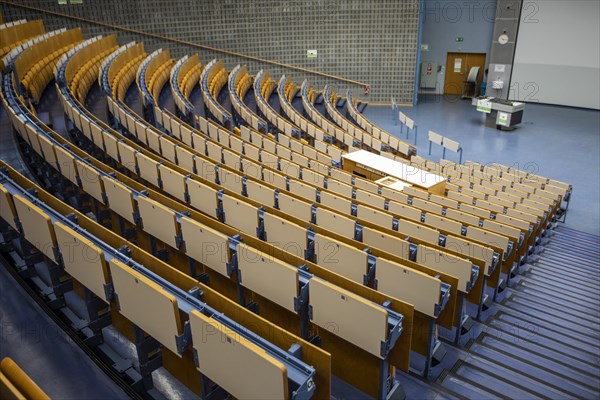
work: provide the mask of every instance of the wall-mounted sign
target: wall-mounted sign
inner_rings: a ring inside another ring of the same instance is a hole
[[[423,43],[421,45],[421,51],[429,51],[429,44]]]
[[[505,72],[505,65],[501,64],[496,64],[494,67],[494,72]]]
[[[456,58],[454,62],[454,72],[460,73],[462,70],[462,58]]]
[[[508,126],[508,114],[504,112],[498,112],[497,125],[504,126]]]
[[[58,0],[58,4],[61,5],[65,5],[67,4],[67,0]]]
[[[316,49],[314,50],[307,50],[307,57],[310,58],[316,58],[317,56],[317,51]]]
[[[464,41],[464,37],[457,37],[455,38],[456,42],[462,42]]]

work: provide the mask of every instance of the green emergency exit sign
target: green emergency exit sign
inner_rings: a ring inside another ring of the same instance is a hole
[[[464,37],[456,37],[456,42],[462,42],[464,41]]]

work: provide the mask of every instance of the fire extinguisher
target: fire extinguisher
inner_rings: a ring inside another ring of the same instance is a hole
[[[364,88],[364,93],[365,95],[369,95],[370,90],[370,86],[369,85],[365,85]]]

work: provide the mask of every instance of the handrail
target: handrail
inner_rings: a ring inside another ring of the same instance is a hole
[[[181,44],[225,54],[278,66],[300,71],[307,73],[321,76],[349,83],[364,86],[371,86],[367,83],[358,81],[296,66],[254,56],[217,48],[188,41],[177,39],[170,37],[111,24],[71,15],[36,7],[24,5],[9,1],[0,0],[1,3],[17,7],[80,21],[123,31],[128,32]]]

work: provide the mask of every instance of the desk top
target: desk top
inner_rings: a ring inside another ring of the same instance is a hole
[[[342,155],[343,160],[352,161],[366,167],[416,186],[425,188],[429,188],[444,181],[444,177],[419,168],[380,156],[364,150],[361,150]]]
[[[401,191],[406,187],[412,186],[408,183],[391,177],[384,177],[374,182],[380,185],[385,186],[398,191]]]
[[[526,103],[514,101],[501,99],[492,97],[476,97],[472,99],[472,105],[477,105],[479,100],[486,100],[490,102],[492,106],[492,109],[507,112],[516,112],[524,109]]]

